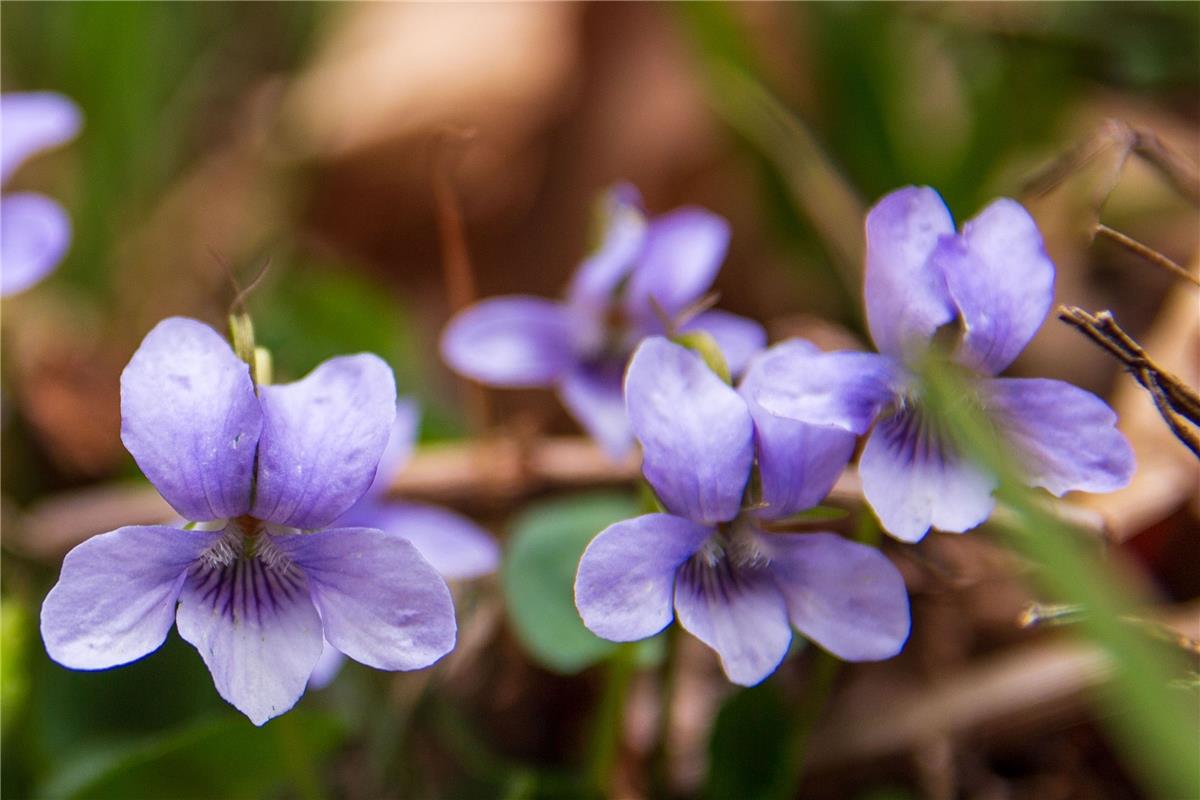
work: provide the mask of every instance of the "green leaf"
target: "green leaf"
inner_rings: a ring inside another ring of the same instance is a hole
[[[518,638],[531,656],[541,665],[560,673],[575,673],[609,656],[617,646],[592,634],[583,624],[574,605],[574,580],[580,556],[593,537],[610,524],[639,515],[637,500],[626,494],[601,493],[572,496],[531,506],[512,525],[512,536],[502,570],[502,580],[509,620]]]
[[[735,797],[750,800],[772,797],[780,777],[779,772],[788,764],[787,751],[791,726],[791,711],[772,683],[765,683],[735,693],[724,702],[717,716],[709,743],[709,769],[704,796],[713,800]]]
[[[39,796],[54,799],[170,797],[174,800],[207,800],[218,797],[229,800],[260,797],[291,781],[303,796],[311,787],[297,782],[297,776],[311,776],[314,762],[339,744],[344,732],[341,725],[330,715],[307,712],[292,712],[258,729],[240,716],[197,722],[176,730],[128,743],[92,748],[60,762]]]

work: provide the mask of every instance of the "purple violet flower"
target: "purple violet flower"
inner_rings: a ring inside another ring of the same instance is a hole
[[[901,650],[909,634],[910,620],[907,592],[898,570],[877,550],[830,533],[775,533],[765,528],[816,504],[827,493],[853,453],[855,436],[837,428],[807,425],[767,414],[753,399],[761,380],[760,359],[753,360],[738,391],[726,384],[695,353],[660,337],[651,337],[637,347],[624,382],[630,421],[644,452],[643,473],[669,513],[649,514],[614,524],[597,535],[581,557],[575,585],[576,605],[584,622],[597,636],[616,641],[632,641],[655,635],[677,617],[682,626],[718,653],[726,675],[735,683],[752,686],[769,676],[787,655],[793,628],[840,658],[853,661],[887,659]],[[755,463],[760,475],[761,497],[744,500]],[[785,350],[812,351],[807,343],[791,342]]]
[[[145,474],[180,516],[199,524],[191,530],[165,526],[129,526],[91,538],[74,548],[64,560],[61,576],[42,606],[41,631],[50,658],[67,667],[93,671],[136,661],[161,646],[173,622],[205,660],[220,694],[258,726],[291,708],[301,696],[322,650],[322,636],[353,659],[380,669],[405,670],[427,667],[453,648],[457,629],[447,584],[407,540],[368,527],[329,527],[359,500],[371,484],[397,410],[392,370],[375,356],[363,354],[327,360],[298,383],[255,387],[247,367],[214,330],[194,320],[173,317],[158,324],[146,337],[121,376],[122,440]]]
[[[872,429],[858,464],[865,496],[887,531],[903,541],[920,541],[931,527],[948,532],[964,532],[986,521],[994,506],[995,478],[962,456],[947,439],[943,426],[923,409],[910,365],[923,356],[944,326],[955,326],[958,336],[952,359],[970,374],[974,390],[969,399],[985,411],[1023,463],[1028,484],[1060,496],[1069,491],[1109,492],[1129,483],[1134,467],[1132,449],[1115,426],[1116,415],[1100,398],[1065,382],[1042,379],[1004,379],[994,377],[1011,363],[1037,331],[1052,305],[1054,270],[1035,222],[1023,207],[1011,199],[997,199],[956,233],[952,217],[937,192],[927,187],[905,187],[886,196],[868,213],[865,294],[868,324],[880,354],[842,352],[815,354],[776,352],[763,360],[764,379],[756,398],[770,413],[814,424],[832,425],[860,435]]]
[[[403,398],[397,405],[396,419],[372,485],[356,505],[334,523],[332,527],[355,527],[372,528],[406,539],[414,545],[428,563],[446,580],[466,580],[493,573],[498,566],[500,553],[498,544],[488,533],[466,517],[437,506],[387,499],[386,492],[409,460],[416,442],[420,416],[416,401]],[[345,656],[326,641],[321,656],[309,681],[309,687],[318,689],[328,685],[340,671]]]
[[[564,303],[531,296],[506,296],[485,300],[460,312],[449,323],[440,342],[443,358],[456,372],[485,384],[506,388],[553,387],[572,416],[615,458],[622,458],[632,445],[632,434],[626,417],[621,381],[629,356],[644,336],[665,333],[656,307],[672,319],[702,298],[713,282],[729,245],[729,226],[723,218],[697,207],[680,208],[648,221],[635,188],[622,184],[609,192],[605,201],[605,230],[600,247],[581,264],[570,285]],[[754,321],[719,310],[708,310],[683,323],[681,332],[702,330],[714,336],[735,375],[766,343],[765,331]]]
[[[70,220],[61,205],[43,195],[30,192],[5,194],[0,201],[0,295],[9,295],[25,290],[39,281],[57,265],[65,254],[71,238]],[[65,143],[76,135],[81,125],[81,115],[77,106],[67,98],[55,93],[35,92],[31,93],[6,93],[0,96],[0,185],[4,184],[25,161],[37,153]]]

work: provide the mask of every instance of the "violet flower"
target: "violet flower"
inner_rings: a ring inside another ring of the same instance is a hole
[[[416,442],[419,423],[419,409],[412,399],[403,399],[398,403],[396,419],[372,484],[360,501],[334,523],[332,527],[357,527],[372,528],[406,539],[414,545],[428,563],[446,580],[466,580],[492,573],[498,567],[500,551],[497,542],[485,531],[466,517],[437,506],[387,499],[386,492],[408,462]],[[321,657],[308,681],[311,688],[322,688],[330,683],[339,672],[344,660],[343,654],[325,641]]]
[[[0,201],[0,295],[9,295],[25,290],[45,277],[63,258],[70,242],[71,226],[67,214],[59,204],[44,195],[30,192],[5,194]],[[0,185],[4,184],[25,161],[39,152],[61,145],[74,137],[81,126],[81,115],[77,106],[62,95],[46,92],[0,94]]]
[[[95,670],[130,663],[160,647],[174,621],[182,638],[196,647],[212,674],[218,693],[258,726],[297,703],[322,650],[322,636],[353,659],[380,669],[407,670],[428,666],[453,648],[456,631],[452,601],[444,581],[407,540],[366,527],[329,527],[367,492],[387,441],[397,402],[391,369],[375,356],[363,354],[330,359],[293,384],[255,387],[247,367],[214,330],[194,320],[171,317],[150,331],[121,376],[122,440],[150,481],[181,516],[200,524],[193,530],[164,526],[131,526],[93,537],[74,548],[64,559],[61,577],[43,602],[41,632],[49,657],[69,668]]]
[[[1072,489],[1104,493],[1128,484],[1135,466],[1130,445],[1115,427],[1116,415],[1099,397],[1062,381],[994,378],[1016,357],[1038,330],[1052,304],[1054,271],[1034,219],[1013,199],[997,199],[958,232],[940,196],[931,188],[905,187],[886,196],[868,213],[865,294],[868,324],[880,354],[841,352],[810,355],[779,352],[763,361],[764,380],[756,398],[772,414],[863,434],[874,425],[858,463],[865,496],[889,534],[906,541],[919,541],[931,527],[961,533],[986,521],[994,506],[995,477],[970,461],[948,439],[944,426],[923,408],[912,366],[948,326],[958,336],[951,358],[968,376],[973,390],[964,399],[982,408],[1020,460],[1028,484],[1059,496]]]
[[[752,400],[761,379],[758,360],[753,362],[738,392],[719,378],[697,354],[658,336],[643,341],[630,362],[625,388],[631,424],[644,450],[643,473],[669,513],[648,514],[609,526],[592,541],[580,560],[575,586],[576,605],[586,626],[599,636],[616,641],[632,641],[658,634],[676,615],[682,626],[717,652],[726,675],[735,683],[751,686],[772,674],[787,653],[794,628],[838,657],[852,661],[885,659],[898,653],[908,636],[910,621],[907,593],[899,572],[878,550],[831,533],[774,533],[765,528],[817,503],[827,493],[852,454],[855,436],[836,428],[807,425],[768,415]],[[755,463],[760,476],[761,496],[744,500]],[[811,346],[796,341],[784,348],[803,351]]]
[[[697,207],[684,207],[647,221],[637,190],[625,184],[608,192],[605,203],[605,230],[600,247],[582,263],[571,282],[564,303],[531,296],[506,296],[485,300],[457,314],[449,323],[440,342],[443,358],[458,373],[488,385],[508,388],[553,387],[572,416],[613,458],[622,458],[633,444],[620,384],[630,354],[644,336],[665,333],[659,312],[673,319],[701,299],[714,280],[727,249],[730,235],[726,220]],[[703,330],[715,337],[735,375],[766,342],[765,331],[754,321],[719,310],[708,310],[683,323],[681,331]]]

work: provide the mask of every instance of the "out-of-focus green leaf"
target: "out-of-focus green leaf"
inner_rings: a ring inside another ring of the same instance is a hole
[[[26,658],[29,639],[29,619],[26,610],[17,602],[11,599],[4,599],[0,608],[0,719],[6,730],[10,721],[17,718],[30,690],[26,668]]]
[[[747,800],[772,797],[781,779],[780,771],[788,764],[787,752],[792,712],[773,684],[769,682],[734,693],[723,704],[717,716],[709,743],[709,767],[704,796],[713,800],[736,797]]]
[[[617,645],[597,637],[584,627],[574,604],[574,581],[579,559],[590,540],[609,524],[638,515],[637,501],[629,495],[605,493],[580,495],[530,506],[514,523],[502,574],[508,617],[519,639],[534,659],[551,670],[563,673],[577,672],[609,656]]]
[[[295,782],[298,775],[310,774],[318,758],[332,750],[344,736],[341,726],[332,716],[307,712],[292,712],[257,729],[245,719],[232,717],[195,723],[176,731],[125,744],[93,749],[58,764],[39,796],[54,799],[112,798],[116,800],[151,797],[178,800],[258,798],[288,782]]]
[[[1088,539],[1052,512],[1035,492],[1026,487],[1011,454],[997,437],[996,428],[970,399],[973,395],[956,372],[933,359],[923,370],[923,393],[932,410],[969,453],[1000,479],[996,497],[1014,513],[998,525],[1010,546],[1037,566],[1034,578],[1053,600],[1087,609],[1075,629],[1101,646],[1111,665],[1111,677],[1096,697],[1103,707],[1102,718],[1125,760],[1144,784],[1160,797],[1200,797],[1200,709],[1194,693],[1177,687],[1177,680],[1187,673],[1186,664],[1175,653],[1125,621],[1136,609],[1121,580],[1108,568]]]

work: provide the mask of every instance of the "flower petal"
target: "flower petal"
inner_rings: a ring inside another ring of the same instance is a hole
[[[0,183],[6,182],[19,166],[32,155],[67,142],[77,134],[82,124],[82,116],[78,107],[65,96],[50,92],[30,92],[26,93],[5,93],[0,96]]]
[[[888,533],[903,541],[914,542],[922,539],[931,526],[946,532],[964,532],[987,520],[995,504],[991,494],[997,483],[993,477],[963,458],[921,411],[910,408],[880,420],[868,439],[858,463],[864,495]]]
[[[728,557],[722,557],[714,565],[699,555],[689,560],[679,572],[675,594],[675,605],[680,624],[717,653],[729,681],[746,686],[757,684],[774,672],[787,653],[792,636],[784,600],[767,571],[760,568],[734,566]]]
[[[574,274],[568,292],[568,302],[573,309],[603,309],[613,302],[618,285],[628,276],[643,245],[647,225],[639,194],[631,184],[621,184],[609,190],[603,200],[603,239],[599,247],[587,257]]]
[[[51,199],[37,193],[16,193],[4,196],[0,203],[0,295],[6,296],[25,290],[40,281],[61,261],[69,246],[71,237],[71,222],[64,209]]]
[[[902,650],[910,631],[910,612],[907,592],[902,576],[893,564],[877,549],[828,533],[807,534],[771,534],[763,537],[764,546],[770,550],[770,570],[786,602],[791,623],[808,638],[843,660],[866,661],[890,658]]]
[[[417,441],[420,422],[420,408],[415,399],[408,397],[398,399],[396,410],[396,417],[370,487],[365,496],[378,497],[386,494],[411,457]]]
[[[219,694],[258,726],[290,709],[301,697],[322,651],[321,620],[309,595],[309,586],[302,572],[284,559],[272,561],[238,554],[222,561],[204,560],[189,573],[180,600],[177,621],[180,636],[197,648],[211,674]]]
[[[454,648],[456,629],[454,610],[449,590],[444,581],[408,540],[369,528],[337,528],[312,534],[272,537],[276,546],[304,570],[329,643],[347,656],[366,665],[385,670],[411,670],[429,666]]]
[[[1032,338],[1042,323],[1052,304],[1055,268],[1045,251],[1042,237],[1033,219],[1018,202],[1002,197],[964,226],[962,237],[945,237],[936,249],[932,260],[943,274],[964,326],[964,335],[957,356],[962,363],[980,372],[996,374],[1009,365]]]
[[[322,643],[322,650],[318,661],[308,681],[308,689],[322,689],[332,683],[340,671],[345,661],[345,656],[323,638]]]
[[[655,318],[654,304],[671,316],[675,315],[700,298],[713,282],[727,251],[730,237],[729,223],[718,215],[697,207],[684,207],[655,218],[647,230],[644,248],[629,281],[625,302],[627,311],[636,319]]]
[[[761,325],[751,319],[720,310],[709,310],[697,316],[682,327],[681,332],[700,330],[711,334],[723,353],[731,373],[735,376],[739,375],[745,370],[751,359],[765,348],[767,341],[766,331]]]
[[[396,412],[395,382],[391,368],[375,355],[363,354],[329,359],[303,379],[291,384],[261,387],[260,394],[264,420],[258,455],[256,488],[252,514],[257,518],[285,526],[306,529],[323,528],[348,510],[369,489],[389,437]]]
[[[492,536],[466,517],[443,508],[422,504],[394,502],[390,503],[363,502],[339,521],[339,527],[358,527],[375,528],[403,538],[414,544],[423,558],[446,580],[470,579],[495,572],[500,556],[499,545]]]
[[[627,409],[633,430],[644,448],[643,473],[670,512],[709,525],[730,520],[738,514],[754,456],[753,425],[749,410],[739,395],[710,369],[697,354],[658,336],[645,339],[631,359],[625,382]]]
[[[955,234],[952,217],[938,193],[931,188],[910,186],[894,191],[883,198],[868,212],[866,220],[866,256],[865,297],[868,323],[873,340],[880,352],[898,359],[925,345],[939,327],[955,318],[955,310],[942,276],[930,262],[929,258],[941,236]]]
[[[1117,415],[1101,398],[1068,383],[1045,379],[991,379],[983,382],[982,395],[988,410],[1007,441],[1012,444],[1025,469],[1025,476],[1030,485],[1043,487],[1059,497],[1068,491],[1109,492],[1127,485],[1132,478],[1135,464],[1132,448],[1122,433],[1116,429]]]
[[[627,414],[622,384],[624,365],[618,362],[584,365],[566,372],[558,387],[559,398],[572,416],[613,460],[620,460],[628,454],[633,444],[633,434]]]
[[[581,557],[575,583],[575,603],[584,623],[595,635],[614,641],[635,641],[655,635],[672,621],[672,607],[677,569],[699,549],[713,533],[712,529],[670,514],[649,514],[612,524],[593,539]]]
[[[160,647],[175,620],[175,607],[188,570],[204,550],[217,541],[221,534],[188,531],[162,526],[130,526],[90,538],[72,549],[64,560],[59,580],[46,597],[41,612],[41,633],[49,656],[60,664],[75,669],[103,669],[135,661]]]
[[[213,329],[195,320],[177,317],[165,319],[149,332],[121,375],[122,441],[150,481],[181,516],[194,522],[239,516],[249,509],[255,457],[263,424],[261,408],[247,367]]]
[[[760,405],[756,397],[764,375],[762,359],[755,359],[737,389],[747,403],[755,425],[755,438],[763,508],[758,511],[759,516],[770,519],[781,519],[817,505],[828,493],[852,457],[857,438],[855,434],[837,427],[812,425],[773,415]],[[777,348],[781,352],[819,354],[816,347],[802,340],[794,340]]]
[[[773,346],[756,361],[754,368],[758,375],[752,393],[755,401],[767,412],[780,417],[816,425],[837,427],[856,434],[865,433],[885,405],[891,402],[905,379],[899,367],[891,358],[871,353],[843,351],[824,353],[802,340],[796,339]]]
[[[441,338],[441,354],[447,364],[462,375],[488,385],[510,388],[549,386],[575,362],[573,347],[574,328],[564,306],[557,302],[531,296],[507,296],[482,301],[460,312],[450,320]]]

